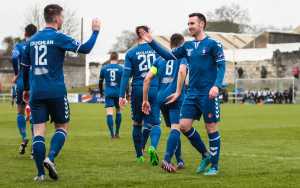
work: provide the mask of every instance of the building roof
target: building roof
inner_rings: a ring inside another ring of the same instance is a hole
[[[245,47],[245,46],[256,38],[256,35],[250,34],[243,34],[233,33],[213,32],[206,32],[207,35],[219,41],[223,44],[225,50],[226,49],[240,49]],[[169,38],[171,37],[161,36],[157,36],[154,38],[164,46],[168,48],[169,48],[169,42],[170,44]],[[191,40],[193,38],[188,36],[184,38],[187,40]]]

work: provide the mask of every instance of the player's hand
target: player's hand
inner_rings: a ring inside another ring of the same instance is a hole
[[[214,86],[210,89],[209,94],[209,99],[213,99],[217,97],[219,93],[219,91],[218,87]]]
[[[11,80],[12,84],[15,84],[18,77],[19,76],[15,75],[12,80],[12,82]]]
[[[152,42],[153,39],[150,33],[145,31],[146,30],[140,29],[139,32],[140,37],[144,40],[149,43]]]
[[[24,102],[28,104],[29,102],[29,91],[23,91],[23,98]]]
[[[167,100],[168,101],[164,104],[170,104],[174,102],[179,98],[181,94],[180,94],[176,92],[172,94],[166,98]]]
[[[149,102],[150,101],[143,101],[142,106],[142,112],[147,115],[149,115],[151,110],[151,106]]]
[[[95,17],[92,21],[92,30],[95,31],[100,31],[101,26],[101,22],[100,19],[96,18]]]
[[[126,98],[121,98],[120,96],[119,100],[119,104],[121,108],[125,108],[124,107],[127,103],[127,102]]]

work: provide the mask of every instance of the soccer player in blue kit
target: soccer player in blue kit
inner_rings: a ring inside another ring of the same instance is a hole
[[[122,113],[121,115],[121,110],[119,106],[119,102],[120,84],[123,71],[123,67],[122,66],[118,64],[118,53],[114,52],[112,52],[110,56],[110,60],[109,64],[105,65],[101,68],[100,74],[99,85],[99,89],[101,97],[103,96],[103,81],[105,81],[105,102],[107,126],[108,126],[110,132],[111,138],[119,138],[119,132],[121,123]],[[113,107],[117,108],[116,109],[116,118],[115,120],[116,128],[114,133],[114,127],[113,114],[114,112]]]
[[[33,154],[38,173],[34,180],[37,181],[45,181],[45,173],[44,166],[49,172],[49,177],[57,181],[58,177],[55,165],[54,160],[62,148],[64,144],[67,135],[68,123],[70,119],[70,115],[69,106],[67,98],[67,93],[64,81],[63,65],[66,51],[88,54],[92,49],[96,41],[100,28],[100,20],[94,19],[92,23],[92,28],[93,32],[88,41],[83,44],[60,32],[63,22],[63,8],[56,4],[49,4],[44,9],[44,18],[46,23],[46,27],[33,36],[26,44],[22,62],[23,68],[24,94],[24,98],[29,95],[29,71],[31,71],[30,78],[30,104],[32,116],[32,120],[34,131],[33,146]],[[49,114],[55,126],[55,132],[51,140],[49,153],[46,158],[45,136],[46,128],[46,123],[49,119]]]
[[[24,90],[23,81],[23,74],[21,70],[20,71],[22,61],[22,57],[24,52],[26,41],[28,41],[32,35],[33,36],[36,33],[37,29],[36,25],[30,24],[25,27],[25,40],[20,42],[16,44],[13,50],[12,56],[12,60],[14,72],[15,75],[12,82],[15,83],[16,87],[16,93],[17,101],[16,99],[17,109],[17,123],[19,131],[20,134],[22,138],[22,142],[19,148],[19,152],[20,154],[24,154],[28,143],[28,140],[26,130],[25,105],[26,106],[25,102],[23,99],[23,88]]]
[[[149,32],[149,28],[146,26],[137,26],[136,31],[138,38],[138,44],[126,52],[124,70],[122,77],[119,102],[121,107],[126,104],[125,91],[129,81],[129,78],[132,77],[131,108],[133,124],[132,135],[133,140],[136,153],[137,161],[140,162],[144,162],[143,148],[150,133],[151,145],[148,149],[148,153],[150,156],[150,161],[153,166],[158,165],[159,159],[156,151],[160,137],[161,133],[160,124],[160,115],[159,106],[157,100],[158,83],[158,79],[154,79],[151,83],[149,91],[149,101],[152,106],[151,112],[147,115],[142,112],[143,90],[143,83],[148,71],[153,63],[158,57],[157,53],[139,36],[140,30],[147,32]],[[143,125],[144,127],[143,132],[142,129]]]
[[[159,80],[159,89],[157,97],[160,105],[160,109],[162,113],[167,127],[170,127],[171,129],[168,140],[165,154],[164,159],[162,162],[162,169],[168,172],[176,172],[176,168],[171,162],[172,157],[175,152],[177,163],[177,169],[181,169],[184,168],[184,162],[181,156],[181,143],[180,139],[173,139],[180,136],[180,129],[179,118],[182,101],[184,97],[184,90],[176,101],[166,105],[167,98],[176,91],[177,85],[177,78],[178,74],[186,74],[187,63],[185,58],[177,60],[170,60],[166,62],[163,58],[158,58],[153,64],[144,81],[143,92],[143,102],[142,109],[145,114],[149,114],[151,110],[151,105],[148,100],[148,93],[151,80],[157,76]],[[184,41],[184,37],[180,34],[173,34],[170,39],[170,45],[172,49],[180,46]],[[184,80],[180,83],[180,85],[184,84]],[[187,75],[181,75],[184,77]]]
[[[220,119],[220,110],[218,98],[219,88],[221,88],[224,77],[225,69],[225,61],[222,44],[207,36],[204,31],[206,24],[206,19],[204,15],[200,13],[191,13],[189,17],[188,25],[190,34],[196,39],[194,40],[186,42],[181,46],[175,49],[170,52],[160,46],[157,42],[153,40],[151,34],[142,30],[140,34],[157,53],[167,60],[174,59],[187,58],[189,69],[189,88],[181,109],[180,120],[180,128],[183,133],[202,156],[202,160],[196,171],[198,173],[204,173],[204,175],[216,175],[219,169],[218,166],[220,151],[221,138],[218,129],[218,123]],[[209,140],[209,156],[197,130],[191,126],[194,120],[199,120],[202,115],[203,115]],[[175,101],[180,95],[180,89],[177,89],[175,94],[170,97],[170,102]],[[209,164],[211,164],[210,168],[206,171]]]

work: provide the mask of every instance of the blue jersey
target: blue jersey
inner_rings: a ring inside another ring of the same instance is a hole
[[[199,95],[208,95],[210,89],[214,86],[221,88],[224,77],[225,71],[225,61],[223,49],[221,43],[220,43],[209,37],[205,37],[202,41],[190,41],[186,42],[181,46],[175,49],[171,53],[164,49],[158,44],[154,41],[150,42],[151,47],[157,51],[163,58],[168,59],[175,59],[186,58],[188,63],[189,71],[189,93]]]
[[[119,97],[120,88],[120,84],[123,71],[123,67],[121,65],[117,64],[107,64],[101,68],[100,75],[100,79],[105,80],[105,96],[108,97]]]
[[[157,76],[159,80],[159,84],[158,99],[160,105],[164,104],[166,102],[166,98],[176,91],[177,85],[178,72],[181,64],[187,65],[187,62],[185,58],[177,60],[169,60],[167,61],[162,58],[158,58],[153,64],[151,70],[155,70],[157,71],[152,71],[152,73],[157,72],[156,75]],[[184,96],[184,91],[182,91],[182,94],[178,101],[181,101]]]
[[[132,76],[132,86],[143,86],[144,78],[145,78],[153,63],[158,57],[157,53],[146,43],[142,44],[140,44],[134,47],[128,51],[125,57],[124,72],[122,79],[121,89],[120,94],[121,97],[124,97],[127,83],[128,83],[128,78]],[[151,83],[151,87],[158,87],[158,79],[154,79]]]
[[[23,61],[24,66],[31,66],[31,76],[30,81],[31,99],[38,99],[55,98],[62,97],[66,95],[66,89],[64,81],[63,65],[66,51],[70,51],[77,52],[80,46],[80,43],[68,36],[52,28],[46,28],[39,32],[32,37],[28,42],[25,49]]]
[[[21,70],[20,72],[20,67],[22,60],[22,59],[26,45],[25,41],[23,41],[21,42],[16,44],[12,52],[12,60],[14,72],[17,77],[18,75],[16,82],[18,88],[23,88],[23,75],[22,77],[23,72]]]

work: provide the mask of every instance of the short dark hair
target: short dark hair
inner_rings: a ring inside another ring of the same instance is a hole
[[[57,4],[49,4],[51,5],[47,5],[44,9],[44,18],[46,23],[50,23],[54,22],[54,17],[60,15],[63,10],[63,8]]]
[[[33,24],[28,24],[25,28],[25,35],[26,37],[30,37],[34,35],[37,31],[37,27]]]
[[[111,52],[110,56],[110,60],[114,60],[117,61],[118,59],[118,53],[116,52]]]
[[[189,17],[198,17],[199,20],[204,22],[204,29],[206,27],[207,21],[205,16],[203,15],[205,14],[199,13],[191,13],[190,15],[189,13]]]
[[[137,26],[135,31],[137,36],[139,37],[137,38],[141,38],[140,35],[139,30],[142,29],[147,32],[149,32],[149,30],[150,30],[148,26],[144,25],[140,25],[142,26]]]
[[[170,38],[170,42],[171,48],[179,47],[184,41],[184,39],[183,35],[179,34],[180,33],[177,33],[173,34]]]

